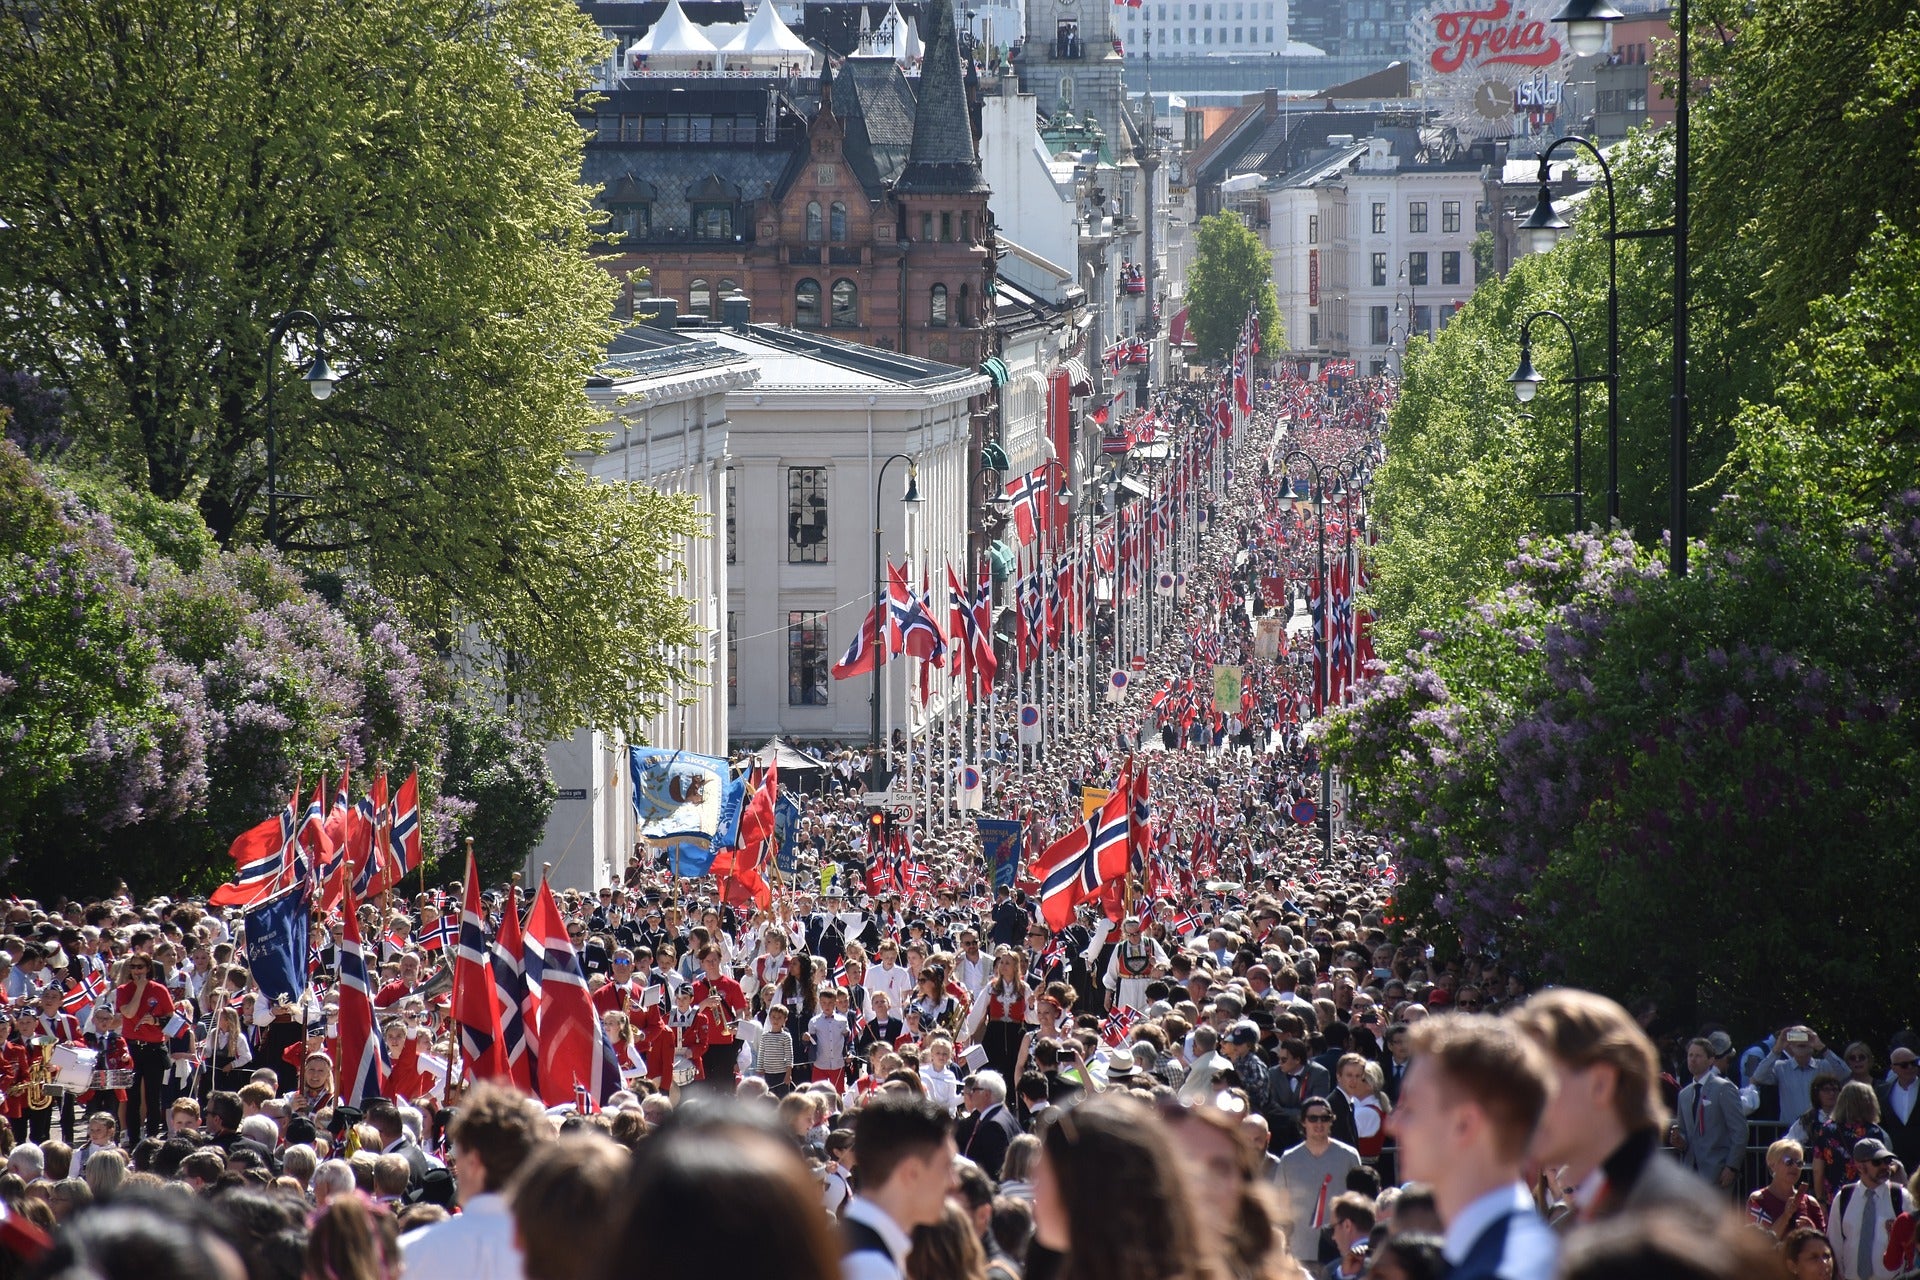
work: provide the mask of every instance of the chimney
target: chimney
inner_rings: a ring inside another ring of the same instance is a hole
[[[635,309],[640,315],[644,324],[660,329],[671,330],[675,327],[677,316],[677,300],[669,297],[656,297],[636,300]]]
[[[743,330],[751,324],[751,302],[744,293],[737,288],[721,300],[721,317],[723,324],[731,328]]]

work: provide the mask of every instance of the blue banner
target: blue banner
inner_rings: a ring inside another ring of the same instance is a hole
[[[630,748],[630,770],[633,787],[633,802],[641,833],[675,875],[694,879],[707,874],[712,863],[730,791],[733,820],[736,830],[743,787],[732,778],[730,766],[724,759],[665,749],[637,746]]]
[[[798,867],[797,829],[802,815],[799,803],[783,790],[777,795],[775,809],[775,829],[777,837],[776,862],[781,873],[790,876],[797,873]]]
[[[246,911],[244,929],[247,962],[261,992],[272,1002],[284,996],[291,1003],[299,1000],[308,989],[308,946],[312,913],[307,889],[304,883],[263,900]]]
[[[975,819],[982,841],[983,852],[991,869],[993,887],[997,888],[1004,886],[1011,888],[1017,879],[1021,860],[1025,826],[1018,820],[979,817]]]

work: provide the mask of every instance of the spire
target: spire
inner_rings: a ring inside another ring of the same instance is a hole
[[[927,16],[926,45],[919,85],[914,127],[907,164],[895,189],[903,192],[953,194],[986,191],[975,152],[951,0],[931,0],[925,11]]]

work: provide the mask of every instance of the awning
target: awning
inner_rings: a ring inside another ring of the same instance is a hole
[[[1062,362],[1061,368],[1068,376],[1071,391],[1075,394],[1085,394],[1091,391],[1092,387],[1091,377],[1085,365],[1080,359],[1071,357]]]
[[[1010,575],[1016,563],[1016,552],[1005,540],[997,540],[988,546],[986,553],[994,578],[1002,579]]]
[[[980,366],[981,371],[989,377],[993,386],[997,388],[1006,384],[1009,380],[1010,375],[1007,366],[999,357],[988,357]]]
[[[1142,498],[1149,497],[1151,492],[1148,486],[1131,476],[1122,476],[1119,483],[1121,488]]]
[[[1011,469],[1010,460],[1003,446],[998,441],[988,440],[982,447],[981,464],[984,468],[1003,473]]]

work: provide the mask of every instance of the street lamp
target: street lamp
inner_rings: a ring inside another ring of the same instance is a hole
[[[1670,572],[1677,578],[1687,573],[1687,487],[1690,410],[1687,375],[1689,343],[1689,280],[1688,247],[1690,184],[1690,0],[1677,0],[1674,17],[1678,54],[1675,100],[1675,144],[1674,215],[1672,225],[1619,234],[1613,223],[1613,191],[1610,171],[1597,150],[1583,139],[1571,137],[1561,139],[1541,155],[1542,201],[1522,227],[1531,237],[1565,229],[1553,210],[1545,184],[1548,158],[1562,145],[1576,142],[1600,159],[1608,190],[1610,267],[1609,290],[1609,522],[1618,519],[1617,476],[1617,291],[1612,250],[1617,239],[1671,236],[1674,242],[1674,299],[1670,450]],[[1566,7],[1551,20],[1565,25],[1569,44],[1577,55],[1595,54],[1606,46],[1605,26],[1625,16],[1607,0],[1567,0]]]
[[[294,326],[304,324],[312,329],[319,349],[302,377],[315,401],[326,401],[340,380],[324,354],[324,343],[329,330],[329,323],[309,311],[296,309],[282,314],[270,322],[265,357],[265,418],[267,458],[267,512],[264,531],[268,546],[275,544],[278,533],[279,498],[297,498],[304,495],[280,493],[277,486],[278,453],[275,414],[274,373],[276,357],[281,343]]]
[[[1534,367],[1531,358],[1531,325],[1535,320],[1550,319],[1558,323],[1566,333],[1570,344],[1573,376],[1568,382],[1573,388],[1573,489],[1565,494],[1547,494],[1546,497],[1570,497],[1573,503],[1573,518],[1575,531],[1584,528],[1584,469],[1583,465],[1581,388],[1587,383],[1608,381],[1607,375],[1582,375],[1578,343],[1572,326],[1561,313],[1549,309],[1535,311],[1524,318],[1521,330],[1520,364],[1508,380],[1514,389],[1516,397],[1522,404],[1531,403],[1545,379]]]
[[[873,619],[872,642],[875,646],[873,672],[868,790],[875,793],[886,790],[891,774],[882,737],[882,689],[883,667],[887,656],[885,614],[888,604],[882,585],[883,562],[881,512],[881,492],[887,470],[896,460],[908,463],[907,485],[902,501],[907,504],[918,504],[921,500],[917,485],[917,463],[907,454],[893,454],[881,463],[875,482],[873,560],[874,564]]]

